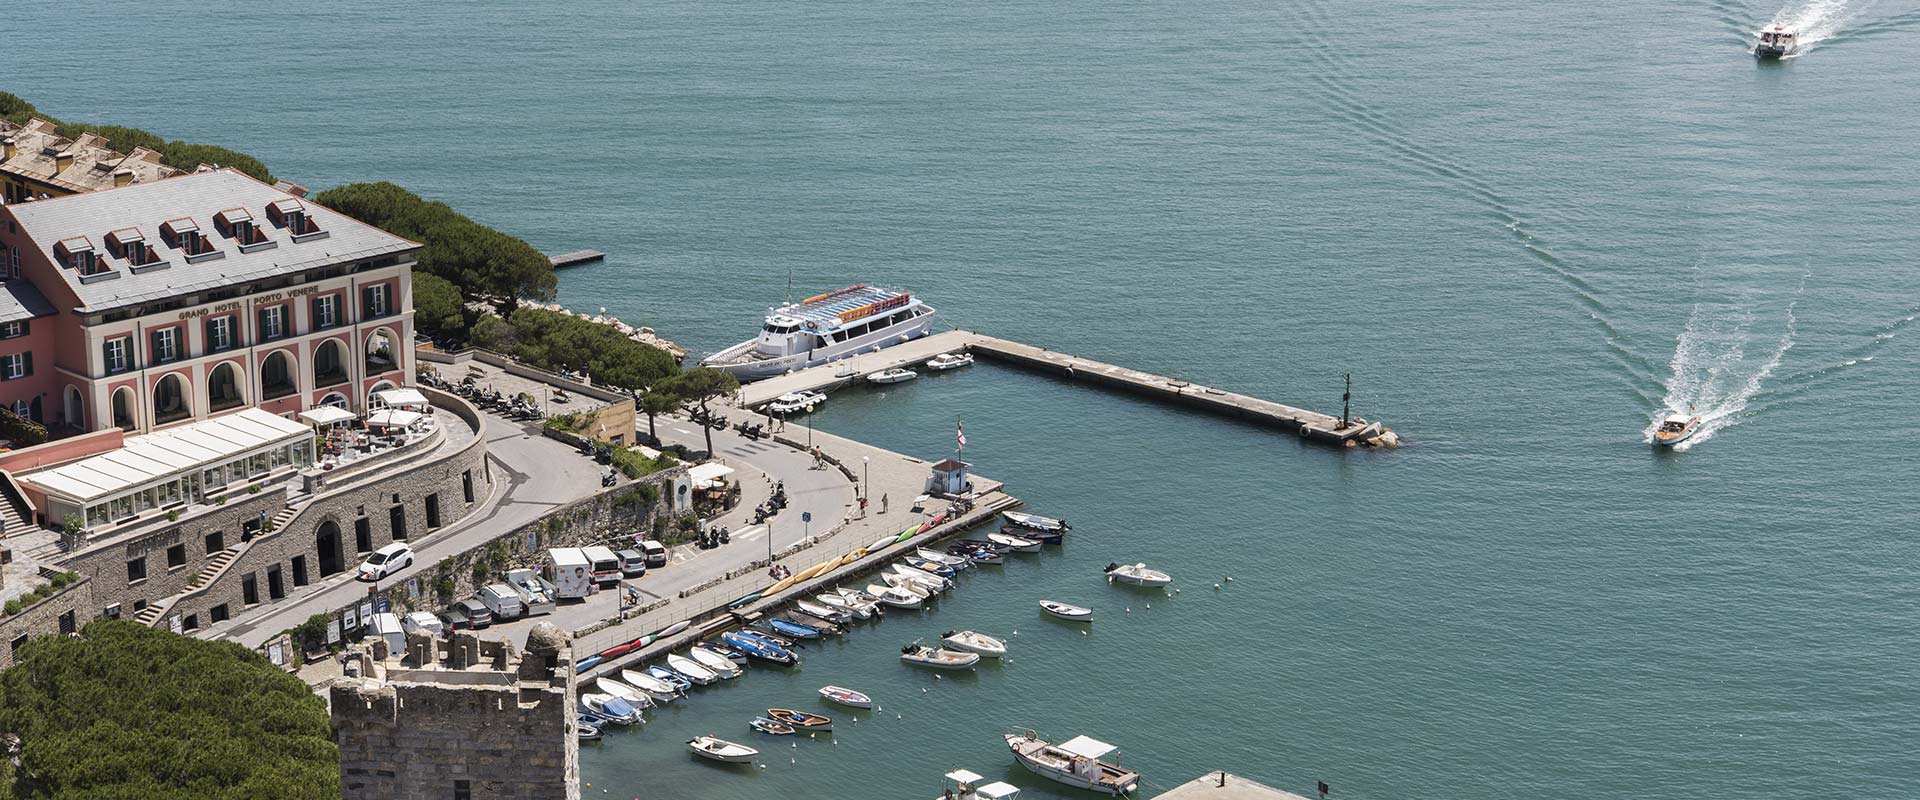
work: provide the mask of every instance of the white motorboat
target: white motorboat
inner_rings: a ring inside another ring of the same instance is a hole
[[[905,565],[895,564],[891,569],[891,574],[913,582],[934,594],[940,593],[951,587],[951,582],[946,579],[920,569]]]
[[[1007,547],[1014,552],[1039,552],[1044,542],[1001,532],[991,532],[986,535],[987,540]]]
[[[942,635],[942,643],[950,648],[972,652],[987,658],[1000,658],[1008,652],[1004,641],[970,630],[963,631],[949,631]]]
[[[1002,515],[1008,522],[1020,527],[1041,531],[1066,531],[1071,529],[1065,520],[1013,511],[1003,511]]]
[[[819,618],[838,625],[850,622],[854,619],[855,615],[848,609],[827,605],[811,600],[802,599],[795,602],[796,609],[814,617]]]
[[[1111,562],[1105,571],[1109,582],[1127,584],[1151,588],[1168,586],[1172,581],[1171,576],[1167,573],[1149,568],[1142,562],[1131,565],[1122,565]]]
[[[825,395],[814,391],[801,391],[780,395],[765,408],[769,413],[778,416],[785,416],[803,412],[810,413],[827,399]]]
[[[1019,793],[1019,788],[1002,781],[997,781],[980,785],[985,777],[969,770],[959,769],[946,774],[949,783],[943,794],[932,800],[1013,800]]]
[[[981,657],[977,653],[924,646],[916,643],[905,646],[902,650],[901,660],[908,664],[936,669],[953,670],[970,668],[978,663]]]
[[[1652,436],[1652,442],[1657,446],[1672,447],[1688,440],[1698,432],[1701,422],[1701,417],[1677,413],[1673,413],[1665,417]]]
[[[658,701],[669,703],[681,695],[675,686],[665,681],[644,672],[628,669],[622,669],[621,674],[622,681],[648,694]]]
[[[879,577],[895,590],[909,593],[923,600],[929,599],[935,594],[931,589],[918,583],[909,577],[892,572],[882,572]]]
[[[605,694],[591,693],[579,695],[578,702],[580,706],[612,723],[624,726],[643,723],[639,710],[619,698]]]
[[[972,561],[967,557],[929,550],[925,548],[916,548],[916,553],[920,558],[936,562],[954,570],[965,569],[972,566]]]
[[[653,698],[646,692],[608,677],[603,676],[595,680],[596,688],[603,693],[618,697],[639,708],[650,708],[655,706]]]
[[[705,648],[696,647],[689,649],[689,656],[693,660],[717,675],[727,679],[737,678],[742,672],[742,668],[726,657]]]
[[[867,592],[875,596],[880,603],[898,608],[917,609],[923,605],[924,601],[920,595],[902,589],[876,584],[872,584],[866,587]]]
[[[975,358],[968,353],[960,353],[944,353],[937,355],[925,363],[926,368],[937,371],[946,371],[972,365]]]
[[[1055,617],[1072,621],[1091,621],[1094,610],[1060,602],[1048,600],[1042,600],[1039,604],[1043,611]]]
[[[1758,59],[1780,59],[1795,55],[1799,49],[1797,33],[1792,27],[1781,24],[1772,24],[1759,31],[1753,53]]]
[[[670,653],[665,660],[668,668],[678,673],[694,683],[701,685],[709,685],[719,680],[720,676],[713,671],[708,669],[701,664],[687,657]]]
[[[838,704],[856,708],[869,709],[873,707],[872,698],[866,694],[840,686],[831,685],[820,688],[819,693],[824,699]]]
[[[859,284],[769,310],[759,336],[725,349],[704,359],[701,365],[727,371],[744,382],[771,377],[881,349],[925,336],[931,329],[936,311],[907,292]]]
[[[693,754],[712,760],[727,763],[749,763],[760,753],[756,749],[710,736],[700,736],[689,740],[688,745]]]
[[[818,602],[831,608],[839,609],[850,614],[858,619],[869,619],[872,615],[872,609],[863,605],[857,605],[844,596],[836,593],[827,592],[816,596]]]
[[[882,613],[880,599],[863,591],[837,587],[835,591],[838,595],[846,600],[849,605],[858,611],[864,611],[870,615],[878,615]]]
[[[912,370],[901,368],[893,368],[872,373],[865,376],[865,380],[874,384],[893,384],[913,380],[919,376]]]
[[[1064,784],[1116,796],[1132,793],[1141,781],[1139,773],[1102,759],[1116,750],[1114,746],[1083,735],[1057,745],[1044,741],[1033,731],[1025,729],[1004,734],[1004,738],[1016,761],[1034,773]]]

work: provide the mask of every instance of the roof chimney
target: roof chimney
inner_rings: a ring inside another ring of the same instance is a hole
[[[8,137],[0,145],[0,160],[11,160],[15,155],[17,151],[17,143],[16,139],[12,137]]]
[[[132,183],[134,178],[134,172],[130,169],[123,168],[113,171],[113,183],[115,188],[127,186]]]
[[[56,154],[55,159],[56,173],[63,172],[69,168],[75,161],[75,154],[70,150]]]

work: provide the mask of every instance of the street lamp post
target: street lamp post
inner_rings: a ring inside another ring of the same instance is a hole
[[[863,478],[861,491],[862,507],[863,515],[865,510],[866,502],[870,496],[870,456],[863,456]]]

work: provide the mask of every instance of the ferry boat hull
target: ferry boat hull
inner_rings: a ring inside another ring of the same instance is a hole
[[[770,310],[760,336],[725,349],[702,360],[701,365],[724,371],[745,382],[769,378],[875,351],[926,336],[931,332],[936,312],[910,294],[861,284]]]

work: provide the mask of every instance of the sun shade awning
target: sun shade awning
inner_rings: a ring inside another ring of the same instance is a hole
[[[299,418],[312,425],[319,426],[342,423],[354,419],[354,414],[347,410],[332,406],[321,406],[298,413]]]
[[[373,397],[377,404],[392,407],[424,407],[428,405],[428,400],[422,393],[415,389],[409,388],[399,388],[380,391],[374,393]]]
[[[1085,736],[1078,736],[1058,746],[1062,751],[1092,759],[1098,759],[1118,749],[1113,745]]]

